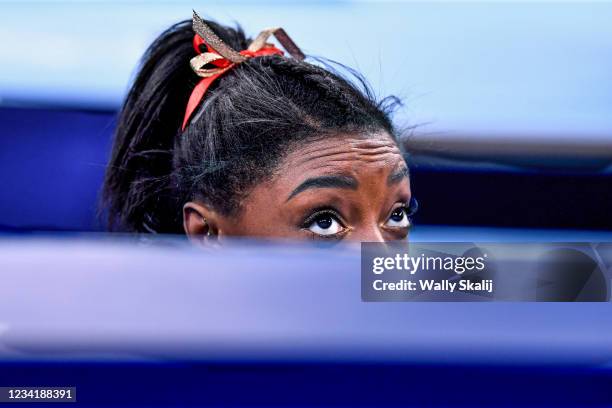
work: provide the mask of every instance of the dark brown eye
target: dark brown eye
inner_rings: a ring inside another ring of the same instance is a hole
[[[408,213],[408,208],[404,205],[393,210],[388,219],[386,223],[387,227],[398,228],[408,228],[411,224],[410,219]]]
[[[314,215],[311,219],[306,225],[306,228],[313,233],[317,235],[324,236],[331,236],[342,232],[345,228],[340,222],[337,217],[333,214],[329,212],[323,212]]]
[[[333,222],[333,218],[329,215],[324,215],[317,219],[315,222],[319,228],[324,229],[328,229],[332,226]]]
[[[393,210],[389,216],[386,223],[387,227],[396,228],[407,228],[411,226],[410,218],[414,213],[409,206],[405,204]]]
[[[417,200],[413,197],[410,202],[394,209],[390,215],[387,221],[386,225],[390,227],[397,228],[405,228],[410,227],[412,223],[411,218],[418,210],[418,204]]]
[[[400,207],[393,211],[390,217],[390,219],[396,222],[401,222],[406,215],[406,212],[405,207]]]

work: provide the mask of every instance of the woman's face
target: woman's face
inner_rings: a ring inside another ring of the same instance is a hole
[[[411,192],[406,164],[396,144],[387,133],[364,135],[342,135],[312,142],[287,154],[278,170],[272,178],[254,188],[243,203],[242,209],[237,216],[220,216],[199,203],[192,202],[185,205],[184,218],[185,229],[192,239],[201,240],[210,233],[220,238],[234,236],[293,239],[347,240],[375,242],[397,240],[406,238],[410,227],[410,212]]]

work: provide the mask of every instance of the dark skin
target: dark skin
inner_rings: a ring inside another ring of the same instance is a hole
[[[183,214],[185,231],[191,240],[202,243],[234,236],[245,237],[292,239],[349,240],[366,242],[381,242],[406,239],[410,226],[410,210],[411,194],[407,166],[395,142],[386,132],[366,135],[345,134],[317,140],[290,151],[272,177],[254,188],[246,198],[238,215],[222,216],[201,202],[191,201],[184,205]]]

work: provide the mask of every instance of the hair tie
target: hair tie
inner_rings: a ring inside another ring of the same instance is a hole
[[[230,69],[250,58],[269,55],[284,55],[283,51],[277,48],[273,44],[267,43],[268,38],[273,34],[290,55],[299,60],[303,60],[305,56],[282,28],[271,28],[261,31],[257,37],[251,43],[247,49],[238,52],[222,41],[204,21],[193,10],[193,29],[195,33],[193,40],[193,47],[198,55],[190,60],[191,67],[196,74],[203,78],[194,88],[190,96],[187,106],[182,126],[183,132],[186,127],[191,116],[201,102],[209,86],[218,78]],[[206,48],[205,52],[200,51],[202,46]]]

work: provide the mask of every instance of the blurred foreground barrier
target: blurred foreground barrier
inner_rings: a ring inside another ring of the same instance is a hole
[[[330,248],[242,243],[224,249],[202,250],[172,239],[146,244],[125,239],[5,238],[0,241],[0,383],[4,386],[76,387],[79,406],[202,406],[206,405],[241,406],[398,406],[476,406],[513,405],[602,406],[612,402],[612,316],[609,303],[365,303],[360,296],[360,257],[358,248]]]

